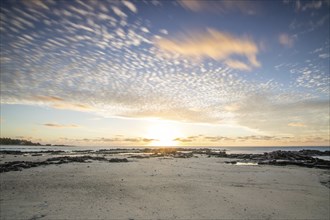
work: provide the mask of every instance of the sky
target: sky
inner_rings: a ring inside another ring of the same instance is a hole
[[[92,0],[2,0],[0,16],[1,42],[1,137],[18,138],[43,143],[89,146],[329,146],[329,59],[329,0],[223,1],[178,0],[174,1],[142,0],[136,1]]]

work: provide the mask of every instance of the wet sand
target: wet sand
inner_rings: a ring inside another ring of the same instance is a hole
[[[229,159],[208,157],[201,155],[193,158],[179,158],[165,157],[141,159],[130,158],[128,163],[110,163],[106,161],[92,161],[88,163],[81,163],[55,164],[8,172],[0,173],[1,194],[0,199],[0,219],[330,219],[330,190],[319,182],[329,180],[329,170],[291,166],[273,166],[269,165],[247,166],[232,165],[223,163]],[[32,161],[43,160],[43,156],[38,157],[5,155],[2,159],[1,163],[8,161],[28,160]],[[115,157],[128,158],[125,155]]]

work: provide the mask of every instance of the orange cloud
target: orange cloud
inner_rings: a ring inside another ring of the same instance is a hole
[[[66,125],[54,123],[44,123],[46,124],[42,124],[47,127],[63,128],[76,128],[80,127],[79,125],[71,124]]]
[[[118,137],[107,138],[101,137],[103,138],[94,138],[90,139],[86,138],[82,139],[76,139],[71,141],[85,142],[98,143],[100,142],[105,143],[109,142],[120,143],[130,143],[139,144],[137,143],[147,144],[154,141],[159,141],[156,139],[152,139],[140,137],[122,137],[122,135],[115,135]],[[66,141],[70,140],[68,138],[64,138],[65,142]]]
[[[289,122],[288,126],[293,127],[307,127],[304,123],[294,122],[290,123]]]
[[[205,34],[197,33],[191,33],[187,35],[180,41],[176,40],[166,39],[163,38],[155,40],[156,45],[160,48],[164,50],[170,52],[174,52],[186,56],[193,58],[199,58],[197,59],[208,57],[212,58],[216,60],[224,60],[227,65],[233,68],[241,70],[249,70],[255,67],[261,66],[260,62],[257,60],[256,56],[259,51],[257,45],[253,41],[246,37],[239,38],[232,35],[228,33],[222,32],[212,29],[207,29],[207,31]],[[244,63],[230,58],[235,55],[238,55],[246,58],[249,63]]]
[[[225,61],[226,65],[234,69],[237,69],[245,71],[250,71],[251,69],[252,68],[248,65],[240,61],[234,60],[228,59],[230,60],[227,60]]]
[[[81,111],[92,110],[92,107],[86,105],[74,103],[69,102],[62,98],[53,96],[36,96],[32,98],[34,99],[32,100],[40,101],[48,103],[51,107],[59,109],[68,109],[72,110]]]
[[[52,105],[52,107],[59,109],[64,109],[79,110],[77,111],[82,110],[87,110],[91,108],[92,107],[90,107],[86,105],[78,104],[74,104],[65,102],[63,103],[57,103]]]

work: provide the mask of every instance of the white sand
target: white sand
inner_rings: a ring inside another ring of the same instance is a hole
[[[201,157],[197,158],[183,159],[162,159],[158,158],[144,159],[133,159],[128,163],[111,163],[95,161],[91,163],[74,163],[26,169],[22,171],[13,171],[0,174],[1,191],[0,198],[0,219],[169,219],[330,219],[330,192],[328,188],[320,184],[320,179],[329,179],[329,171],[311,168],[303,168],[292,166],[283,167],[265,166],[240,166],[224,164],[225,159]],[[21,155],[14,160],[26,160]]]

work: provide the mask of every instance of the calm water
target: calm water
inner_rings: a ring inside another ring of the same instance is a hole
[[[57,146],[33,146],[11,145],[0,145],[0,150],[18,151],[27,152],[45,151],[54,150],[60,150],[70,152],[76,150],[91,150],[96,151],[102,149],[114,149],[118,148],[133,149],[137,149],[142,147],[132,147],[128,148],[122,147],[88,146],[61,146],[63,147]],[[261,154],[265,152],[270,152],[278,150],[289,151],[297,151],[305,149],[306,150],[316,150],[323,151],[330,150],[330,147],[208,147],[215,151],[225,150],[229,154]],[[330,161],[330,156],[316,156],[318,158]],[[154,147],[148,147],[151,148],[156,148]]]
[[[118,148],[133,149],[137,149],[142,147],[131,147],[127,148],[123,147],[119,147],[115,146],[116,147],[94,146],[62,146],[64,147],[56,146],[33,146],[11,145],[0,145],[0,150],[23,151],[21,152],[32,151],[37,151],[60,150],[66,151],[81,150],[94,150],[96,151],[102,149],[114,149]],[[314,150],[318,150],[323,151],[330,150],[330,147],[208,147],[211,149],[215,151],[220,150],[226,150],[228,154],[235,153],[252,153],[257,154],[266,152],[270,152],[278,150],[289,151],[298,151],[304,149]],[[149,148],[155,148],[153,147],[146,147]]]

